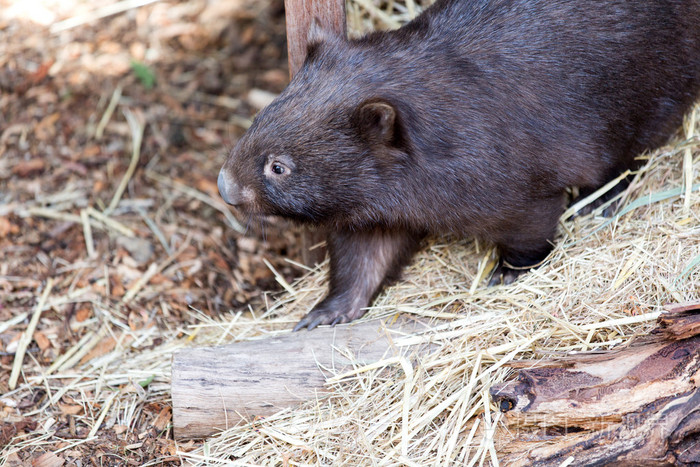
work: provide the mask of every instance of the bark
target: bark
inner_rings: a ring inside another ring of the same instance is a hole
[[[505,414],[507,428],[498,439],[505,465],[558,465],[572,457],[574,465],[695,465],[700,462],[700,302],[667,307],[668,312],[659,317],[657,329],[650,335],[636,341],[626,348],[608,352],[586,353],[547,362],[530,362],[533,367],[519,370],[515,380],[491,388],[491,396]]]

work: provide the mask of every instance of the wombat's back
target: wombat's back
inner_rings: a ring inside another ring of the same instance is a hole
[[[368,44],[377,40],[376,50],[418,49],[405,70],[395,70],[396,75],[408,70],[405,84],[420,103],[414,106],[435,115],[446,114],[439,108],[445,95],[454,94],[455,99],[445,98],[455,108],[448,125],[469,125],[464,133],[473,141],[473,126],[481,127],[487,146],[497,141],[516,143],[512,146],[525,158],[544,159],[547,169],[566,175],[561,181],[570,185],[597,185],[619,170],[632,166],[634,157],[644,150],[658,146],[679,126],[683,115],[697,98],[700,90],[700,0],[633,1],[509,0],[448,1],[440,2],[412,24],[395,34],[367,38]],[[529,138],[534,144],[533,151],[522,151]],[[544,148],[552,151],[553,158],[540,153]],[[432,92],[421,92],[421,87],[432,88]],[[401,60],[393,60],[392,65],[399,65]],[[481,125],[474,116],[486,121]],[[380,42],[395,44],[392,48]],[[593,180],[590,175],[600,172]]]

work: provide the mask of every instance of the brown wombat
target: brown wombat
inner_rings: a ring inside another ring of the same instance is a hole
[[[549,254],[568,186],[578,186],[584,193],[591,192],[634,165],[638,153],[662,144],[679,125],[700,91],[700,0],[440,0],[413,21],[396,31],[374,33],[355,41],[311,27],[307,60],[284,92],[259,115],[231,153],[218,176],[222,198],[249,214],[275,215],[327,228],[330,259],[330,293],[294,329],[347,322],[360,317],[384,283],[396,277],[426,234],[452,234],[483,238],[498,246],[502,262],[497,271],[511,281],[519,270],[539,263]]]

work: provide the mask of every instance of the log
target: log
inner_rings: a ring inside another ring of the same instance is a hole
[[[531,368],[520,370],[515,380],[492,387],[490,391],[493,399],[503,412],[507,428],[496,440],[505,465],[528,465],[557,466],[566,461],[575,465],[614,465],[618,466],[667,465],[698,465],[700,461],[700,302],[675,307],[659,317],[657,329],[650,335],[632,342],[627,348],[607,352],[585,353],[545,362],[520,362],[517,366],[527,365]]]
[[[326,378],[331,374],[330,369],[337,373],[350,370],[353,365],[366,365],[407,352],[409,347],[398,349],[393,344],[391,328],[411,333],[423,328],[420,322],[401,319],[389,327],[379,321],[375,321],[331,327],[322,327],[303,335],[296,333],[221,346],[179,350],[174,353],[172,363],[172,395],[174,434],[177,439],[202,438],[237,424],[272,415],[285,408],[297,406],[302,402],[327,393]],[[425,354],[430,347],[409,348]]]
[[[312,22],[315,18],[321,26],[328,30],[339,34],[346,35],[346,23],[345,0],[285,0],[286,23],[290,77],[294,76],[301,67],[306,56],[308,31]],[[314,247],[325,240],[325,233],[321,230],[305,227],[302,232],[301,245],[302,260],[307,266],[312,266],[323,261],[325,254],[325,249],[320,247]]]

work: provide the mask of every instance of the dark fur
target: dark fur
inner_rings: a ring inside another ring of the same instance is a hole
[[[223,198],[250,213],[277,215],[328,228],[331,266],[330,293],[296,328],[348,321],[361,316],[386,279],[397,275],[427,233],[483,237],[498,246],[504,263],[516,267],[535,265],[548,255],[564,205],[565,188],[575,185],[589,193],[635,164],[635,155],[664,143],[698,96],[700,85],[700,2],[696,0],[441,0],[398,31],[372,34],[352,42],[312,30],[308,59],[285,91],[258,117],[230,155],[219,176]]]

